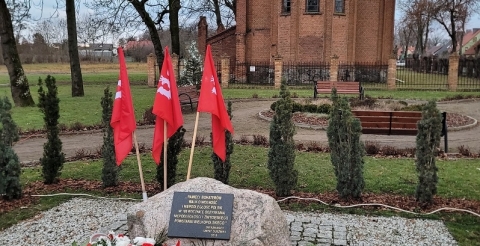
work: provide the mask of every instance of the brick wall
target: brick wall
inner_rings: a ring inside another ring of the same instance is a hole
[[[206,43],[211,45],[212,55],[215,61],[220,61],[222,56],[228,56],[230,59],[230,64],[235,64],[236,56],[236,45],[235,47],[236,39],[235,35],[236,31],[236,27],[235,26],[225,30],[214,36],[207,39]]]
[[[334,0],[320,0],[320,13],[305,13],[305,0],[292,0],[290,14],[282,13],[282,0],[237,0],[237,7],[235,39],[236,61],[241,62],[247,61],[251,62],[260,61],[264,62],[273,61],[273,57],[281,56],[284,62],[296,62],[329,61],[331,56],[335,55],[339,56],[339,62],[381,62],[386,64],[393,48],[393,35],[395,0],[345,0],[345,14],[334,14]],[[225,41],[225,45],[217,46],[229,54],[232,53],[230,41]],[[223,31],[220,35],[225,35]]]

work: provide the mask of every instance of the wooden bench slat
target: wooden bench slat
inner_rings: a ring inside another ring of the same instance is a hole
[[[416,123],[399,123],[381,122],[361,122],[362,128],[378,128],[382,129],[383,128],[388,130],[391,126],[392,129],[416,129],[417,127]]]
[[[422,115],[422,113],[421,112],[413,111],[378,111],[358,110],[353,110],[352,113],[356,116],[390,116],[391,113],[393,117],[409,117],[421,119]]]
[[[392,130],[387,129],[367,128],[362,128],[362,133],[365,134],[387,135],[412,135],[412,136],[416,135],[418,130],[416,129],[390,129]]]
[[[362,122],[390,122],[390,118],[391,117],[377,116],[354,116],[357,118]],[[394,123],[412,123],[416,124],[420,119],[418,118],[400,117],[401,118],[393,117],[391,120]]]

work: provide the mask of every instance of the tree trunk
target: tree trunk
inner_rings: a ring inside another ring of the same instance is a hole
[[[76,21],[75,4],[75,0],[66,0],[67,29],[68,35],[68,44],[70,61],[70,65],[72,84],[72,97],[80,97],[84,96],[83,80],[81,71],[80,62],[78,51],[77,36]]]
[[[34,106],[35,104],[31,95],[28,81],[23,69],[16,46],[16,41],[14,36],[11,16],[4,0],[0,0],[0,39],[1,41],[3,58],[9,74],[10,79],[11,91],[12,96],[15,106],[25,107],[26,106]]]
[[[174,53],[178,55],[180,55],[180,47],[179,28],[179,21],[178,19],[179,15],[179,11],[181,7],[180,2],[180,0],[169,0],[169,12],[170,30],[172,46],[172,53]]]
[[[145,8],[145,1],[132,0],[128,1],[133,5],[137,12],[140,16],[147,27],[153,44],[157,61],[157,64],[162,64],[164,58],[162,45],[156,28],[155,23],[147,12]]]
[[[223,31],[225,28],[222,21],[221,16],[220,5],[219,0],[213,0],[214,9],[215,17],[216,15],[217,32],[219,31]]]

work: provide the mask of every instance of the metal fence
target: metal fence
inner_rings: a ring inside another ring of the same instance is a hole
[[[459,74],[457,90],[480,90],[480,58],[463,58],[459,60],[458,76]]]
[[[325,62],[312,62],[310,63],[283,63],[282,72],[282,78],[286,79],[287,85],[292,86],[312,86],[318,81],[330,81],[330,64]]]
[[[449,59],[441,59],[429,57],[425,57],[421,59],[407,59],[404,67],[400,66],[397,66],[396,77],[396,86],[398,89],[423,90],[448,90],[448,81]]]
[[[230,76],[229,86],[242,85],[251,85],[270,86],[274,86],[274,65],[268,62],[252,62],[248,63],[239,63],[235,64],[235,68]]]
[[[387,78],[388,64],[374,63],[364,63],[356,62],[354,63],[340,63],[338,68],[337,81],[353,81],[360,82],[362,86],[366,89],[387,89]]]

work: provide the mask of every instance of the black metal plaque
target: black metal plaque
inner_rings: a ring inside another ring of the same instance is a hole
[[[168,237],[187,238],[217,239],[228,240],[230,239],[234,194],[213,193],[179,192],[174,192],[168,231]]]

